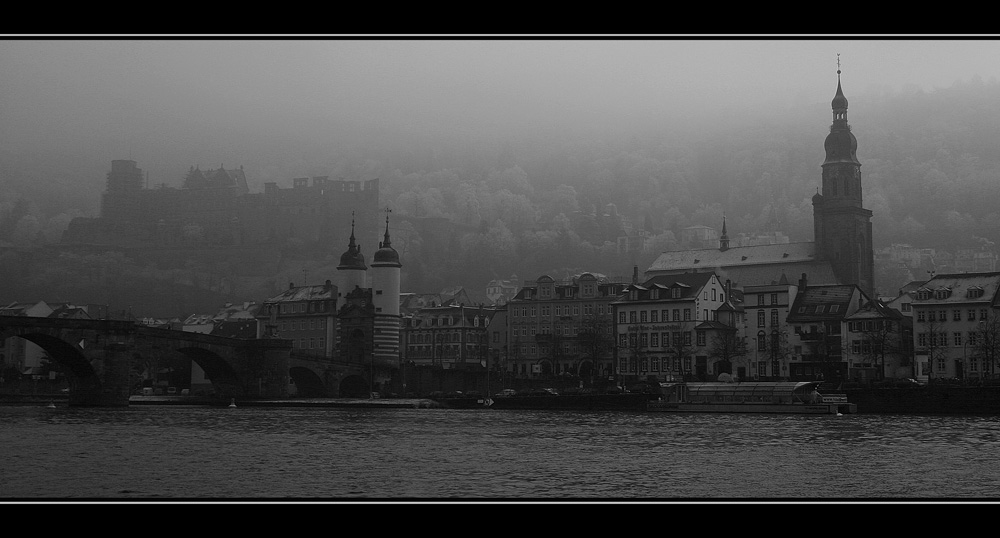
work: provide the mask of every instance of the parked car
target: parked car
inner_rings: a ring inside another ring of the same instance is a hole
[[[515,396],[519,393],[514,389],[504,389],[497,393],[496,394],[497,397],[508,397]]]

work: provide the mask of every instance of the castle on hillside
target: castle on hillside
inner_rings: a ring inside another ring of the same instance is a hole
[[[133,160],[114,160],[107,176],[106,189],[102,196],[100,218],[74,218],[63,236],[64,243],[128,246],[186,246],[196,248],[234,247],[269,243],[281,246],[291,241],[305,247],[317,246],[320,252],[346,243],[352,231],[352,215],[358,215],[356,232],[363,246],[376,244],[378,237],[379,180],[352,181],[332,180],[327,177],[295,178],[291,188],[279,188],[276,182],[264,183],[264,193],[250,193],[243,168],[226,170],[223,166],[213,170],[189,169],[181,189],[161,185],[151,189],[145,185],[143,172]]]

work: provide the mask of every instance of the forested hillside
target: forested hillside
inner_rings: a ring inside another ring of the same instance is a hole
[[[314,174],[355,179],[381,178],[383,204],[393,209],[393,246],[402,253],[403,291],[432,292],[458,285],[479,292],[491,278],[533,279],[544,273],[559,278],[584,270],[615,276],[631,275],[633,264],[644,270],[662,250],[687,248],[679,232],[692,224],[720,228],[724,214],[730,236],[764,230],[772,214],[792,241],[812,241],[812,196],[819,187],[824,140],[832,118],[829,102],[770,110],[755,110],[707,124],[637,121],[633,131],[553,132],[542,127],[511,134],[468,125],[445,135],[422,136],[420,132],[384,126],[364,132],[339,147],[304,146],[280,164],[260,160],[271,151],[245,150],[248,176],[259,170],[288,179]],[[896,92],[844,88],[850,103],[848,119],[858,140],[866,208],[872,209],[875,248],[897,243],[936,248],[974,247],[1000,239],[1000,83],[975,79],[935,91],[903,90]],[[95,215],[104,177],[72,169],[66,156],[45,159],[3,155],[0,201],[0,239],[7,248],[0,263],[21,268],[0,285],[3,300],[47,299],[23,296],[27,289],[36,293],[85,276],[71,267],[37,269],[11,247],[29,248],[55,243],[73,215]],[[239,270],[202,267],[184,278],[132,261],[117,264],[144,282],[180,282],[203,289],[216,274],[215,290],[235,301],[256,300],[309,266],[314,279],[335,267],[329,251],[308,253],[290,252],[272,278],[221,286],[223,276],[236,283]],[[607,225],[608,204],[636,228],[653,234],[656,248],[647,254],[620,256],[614,241],[620,231]],[[415,223],[435,216],[452,222],[447,237],[431,237]],[[159,315],[185,308],[175,304],[149,307]],[[191,163],[178,167],[178,179]],[[261,179],[248,177],[253,186]]]

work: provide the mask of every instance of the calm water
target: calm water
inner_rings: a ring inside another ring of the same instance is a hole
[[[125,409],[56,408],[12,406],[0,408],[0,500],[206,500],[210,499],[381,500],[763,500],[786,499],[937,500],[941,499],[1000,500],[1000,417],[691,415],[614,412],[551,412],[484,410],[288,408],[227,408],[136,406]]]

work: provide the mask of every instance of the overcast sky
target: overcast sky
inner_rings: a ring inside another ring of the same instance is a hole
[[[376,127],[417,132],[488,130],[511,132],[625,126],[650,121],[686,121],[700,116],[798,104],[829,103],[835,90],[838,53],[847,97],[879,87],[897,91],[908,83],[929,90],[978,77],[987,82],[1000,78],[1000,40],[742,39],[680,40],[589,39],[519,40],[473,39],[415,40],[402,38],[382,40],[260,40],[8,39],[0,43],[0,145],[10,151],[98,153],[101,161],[130,157],[157,174],[178,178],[188,166],[217,167],[228,156],[258,151],[243,147],[245,131],[327,136],[321,129]]]

